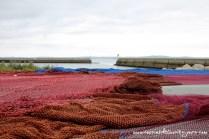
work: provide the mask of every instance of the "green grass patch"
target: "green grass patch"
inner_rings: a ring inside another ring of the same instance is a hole
[[[32,72],[37,70],[41,68],[40,67],[33,65],[35,64],[29,63],[0,63],[0,72]],[[48,70],[52,68],[50,66],[46,66],[40,69],[48,69]]]

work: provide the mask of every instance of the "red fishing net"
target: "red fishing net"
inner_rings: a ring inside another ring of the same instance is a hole
[[[100,97],[98,96],[93,98],[88,101],[84,102],[76,101],[74,102],[72,101],[65,105],[59,106],[47,106],[33,112],[26,113],[27,117],[23,117],[15,119],[9,118],[0,122],[0,137],[6,135],[11,137],[50,138],[56,137],[59,138],[63,136],[66,138],[71,138],[80,135],[90,134],[89,136],[93,136],[89,133],[97,132],[102,129],[109,128],[115,128],[119,129],[157,124],[162,124],[174,122],[181,120],[183,118],[184,106],[182,105],[161,105],[159,106],[155,104],[155,101],[150,98],[145,100],[143,95],[134,95],[130,97],[123,98],[123,94],[120,98]],[[117,94],[118,96],[121,94]]]
[[[131,73],[116,74],[94,73],[90,74],[82,73],[73,73],[75,74],[31,75],[27,74],[14,76],[8,75],[0,75],[0,99],[1,103],[0,112],[0,138],[10,139],[15,138],[50,139],[84,138],[88,139],[109,138],[118,138],[124,136],[134,138],[133,130],[126,130],[123,133],[120,129],[135,128],[135,131],[147,131],[153,129],[159,130],[163,127],[171,127],[175,129],[179,127],[183,129],[186,124],[181,125],[182,121],[197,119],[198,118],[208,122],[209,108],[209,96],[166,96],[161,93],[161,85],[164,83],[172,84],[161,76],[157,75],[150,75]],[[209,127],[202,122],[196,121],[196,126],[191,122],[186,130],[200,126],[204,129],[208,131]],[[141,138],[150,137],[154,137],[147,135],[141,136]],[[172,136],[163,136],[169,138]],[[115,129],[113,133],[111,129]]]
[[[124,78],[120,76],[107,74],[84,74],[78,73],[80,74],[74,73],[76,74],[63,74],[41,75],[27,74],[14,76],[12,75],[0,75],[0,105],[1,103],[0,111],[0,115],[7,115],[16,116],[23,113],[29,109],[33,109],[40,106],[47,104],[61,104],[70,99],[81,98],[85,97],[90,96],[95,93],[99,89],[112,88],[117,85],[123,82]]]
[[[38,110],[34,111],[28,112],[23,116],[15,118],[2,118],[0,124],[0,138],[8,137],[9,138],[40,138],[49,139],[53,138],[57,139],[78,137],[83,138],[98,138],[102,137],[107,138],[118,138],[123,133],[130,133],[130,131],[141,131],[143,128],[134,129],[121,132],[103,132],[103,130],[112,129],[121,129],[137,127],[144,127],[144,130],[148,130],[152,129],[159,130],[163,127],[168,127],[173,130],[180,126],[183,128],[183,126],[172,124],[172,123],[180,121],[185,120],[187,115],[185,112],[186,106],[183,104],[176,105],[168,103],[159,105],[158,101],[149,96],[146,96],[138,94],[117,94],[110,95],[112,94],[101,95],[97,94],[94,98],[88,99],[85,101],[81,100],[71,101],[67,104],[58,106],[46,106]],[[196,117],[202,115],[201,113],[196,113]],[[162,126],[166,124],[170,124],[166,126]]]
[[[148,81],[140,78],[134,77],[130,77],[128,78],[121,84],[119,86],[115,86],[113,90],[110,92],[123,93],[139,93],[143,94],[156,93],[162,93],[161,87],[159,83],[155,82]]]
[[[185,104],[189,105],[184,109],[187,111],[187,118],[193,118],[197,116],[198,115],[208,115],[209,113],[209,96],[200,95],[192,96],[168,96],[160,94],[151,94],[152,97],[158,100],[160,104],[174,104],[176,105]]]
[[[129,84],[127,89],[131,91],[130,89],[137,91],[136,87],[142,91],[148,92],[159,91],[159,84],[156,88],[157,80],[161,84],[167,83],[169,86],[172,82],[166,81],[162,76],[158,75],[152,75],[132,73],[111,74],[99,73],[86,74],[84,73],[50,73],[39,75],[32,73],[20,73],[12,74],[6,73],[8,74],[0,74],[0,105],[1,103],[0,112],[0,116],[5,115],[16,116],[29,110],[37,108],[46,104],[62,104],[66,102],[66,100],[80,98],[88,97],[101,92],[107,93],[115,87],[119,91],[125,87],[118,86],[126,80]],[[140,81],[140,83],[135,82],[133,80],[126,79],[130,77],[135,77],[137,81]]]
[[[209,84],[209,75],[168,75],[170,76],[165,76],[165,79],[175,82],[181,83],[186,85],[195,84]]]
[[[181,85],[181,83],[174,81],[168,79],[161,75],[153,74],[145,74],[141,73],[127,72],[122,72],[124,73],[119,73],[119,75],[127,78],[128,77],[132,77],[136,78],[140,80],[140,79],[143,80],[149,81],[153,83],[157,83],[161,85],[162,86],[177,85]]]

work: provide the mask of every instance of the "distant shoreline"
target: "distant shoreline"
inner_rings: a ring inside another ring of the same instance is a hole
[[[52,57],[54,58],[50,57],[39,57],[35,58],[37,57],[32,58],[18,57],[6,57],[8,58],[4,57],[6,58],[0,58],[0,62],[3,63],[1,62],[6,63],[92,63],[92,62],[90,58],[70,58]]]

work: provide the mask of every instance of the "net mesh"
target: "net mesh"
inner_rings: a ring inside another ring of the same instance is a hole
[[[1,86],[0,87],[2,93],[0,97],[1,102],[0,113],[1,111],[0,122],[0,138],[13,139],[13,138],[46,139],[56,139],[79,138],[93,139],[102,138],[118,138],[122,137],[131,138],[177,138],[181,134],[173,135],[150,135],[144,134],[142,135],[134,134],[134,132],[141,131],[162,130],[166,128],[173,130],[181,129],[186,131],[197,130],[204,130],[209,131],[208,123],[209,107],[209,96],[167,96],[162,94],[161,85],[167,82],[168,84],[173,83],[166,80],[161,76],[157,75],[149,75],[132,73],[110,74],[99,73],[95,74],[78,73],[72,74],[51,74],[46,75],[20,75],[16,76],[6,75],[0,77]],[[191,137],[208,137],[208,135],[199,134]]]

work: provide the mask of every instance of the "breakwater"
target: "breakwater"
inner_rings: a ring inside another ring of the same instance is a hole
[[[154,68],[171,68],[171,69],[175,68],[180,67],[186,64],[192,65],[196,64],[200,64],[205,66],[209,66],[209,59],[203,59],[197,58],[199,59],[193,58],[119,58],[116,63],[117,66],[122,66],[137,67]]]
[[[52,58],[19,58],[21,57],[17,58],[16,57],[14,58],[0,58],[0,62],[11,63],[90,63],[92,62],[90,58],[54,58],[56,57]]]

